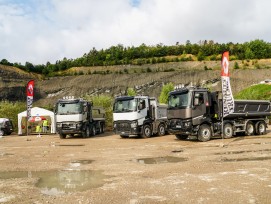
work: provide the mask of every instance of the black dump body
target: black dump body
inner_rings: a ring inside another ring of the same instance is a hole
[[[234,103],[235,104],[234,108],[234,112],[223,118],[227,119],[244,118],[249,118],[251,119],[256,118],[260,118],[264,117],[269,116],[271,115],[270,101],[264,100],[235,100]]]

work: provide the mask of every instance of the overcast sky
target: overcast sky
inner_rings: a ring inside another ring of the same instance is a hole
[[[98,50],[106,49],[119,44],[126,46],[138,46],[144,43],[148,45],[155,45],[161,43],[165,45],[174,45],[178,42],[183,45],[188,39],[193,43],[197,43],[201,40],[213,40],[219,43],[226,43],[230,42],[241,43],[257,39],[271,42],[271,28],[270,24],[271,16],[271,0],[230,0],[226,1],[220,0],[0,0],[0,60],[5,59],[12,63],[17,62],[24,64],[30,62],[36,65],[49,62],[53,63],[64,58],[73,59],[80,57],[87,53],[94,47]]]

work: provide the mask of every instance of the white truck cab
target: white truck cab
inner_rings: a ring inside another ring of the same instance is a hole
[[[166,135],[167,121],[167,105],[162,105],[157,102],[156,98],[147,96],[120,96],[115,99],[113,110],[114,130],[116,134],[118,134],[123,138],[135,135],[139,135],[144,138],[148,138],[155,134],[162,135]]]

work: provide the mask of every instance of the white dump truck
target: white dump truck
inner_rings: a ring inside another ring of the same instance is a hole
[[[61,139],[65,139],[67,135],[73,136],[77,135],[81,135],[85,138],[98,133],[103,133],[105,128],[105,112],[103,108],[97,107],[93,107],[92,103],[87,101],[80,98],[75,100],[73,97],[65,97],[65,98],[58,100],[55,106],[56,123],[57,131]]]
[[[166,134],[167,128],[167,105],[163,104],[159,104],[156,98],[147,96],[121,96],[115,98],[113,110],[113,115],[114,125],[113,123],[115,133],[119,135],[123,138],[135,135],[139,135],[144,138],[152,137],[150,136],[157,134],[161,136]]]

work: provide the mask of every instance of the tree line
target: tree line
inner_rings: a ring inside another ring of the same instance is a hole
[[[0,64],[17,67],[28,72],[33,72],[45,75],[46,76],[55,76],[59,72],[64,71],[72,67],[108,66],[119,65],[135,65],[152,64],[169,62],[190,61],[216,60],[220,60],[222,51],[229,51],[231,60],[261,59],[271,58],[271,43],[259,39],[257,39],[252,41],[243,43],[231,43],[233,42],[219,44],[211,40],[209,41],[205,40],[192,44],[189,40],[184,44],[179,44],[178,41],[175,45],[167,46],[162,44],[158,44],[154,46],[149,46],[142,44],[137,47],[132,46],[130,47],[124,47],[123,45],[119,44],[106,49],[97,50],[93,48],[87,53],[86,53],[81,57],[74,59],[63,58],[62,60],[57,60],[55,64],[48,62],[45,64],[35,65],[30,62],[25,62],[25,66],[19,63],[12,63],[5,59],[0,60]]]

